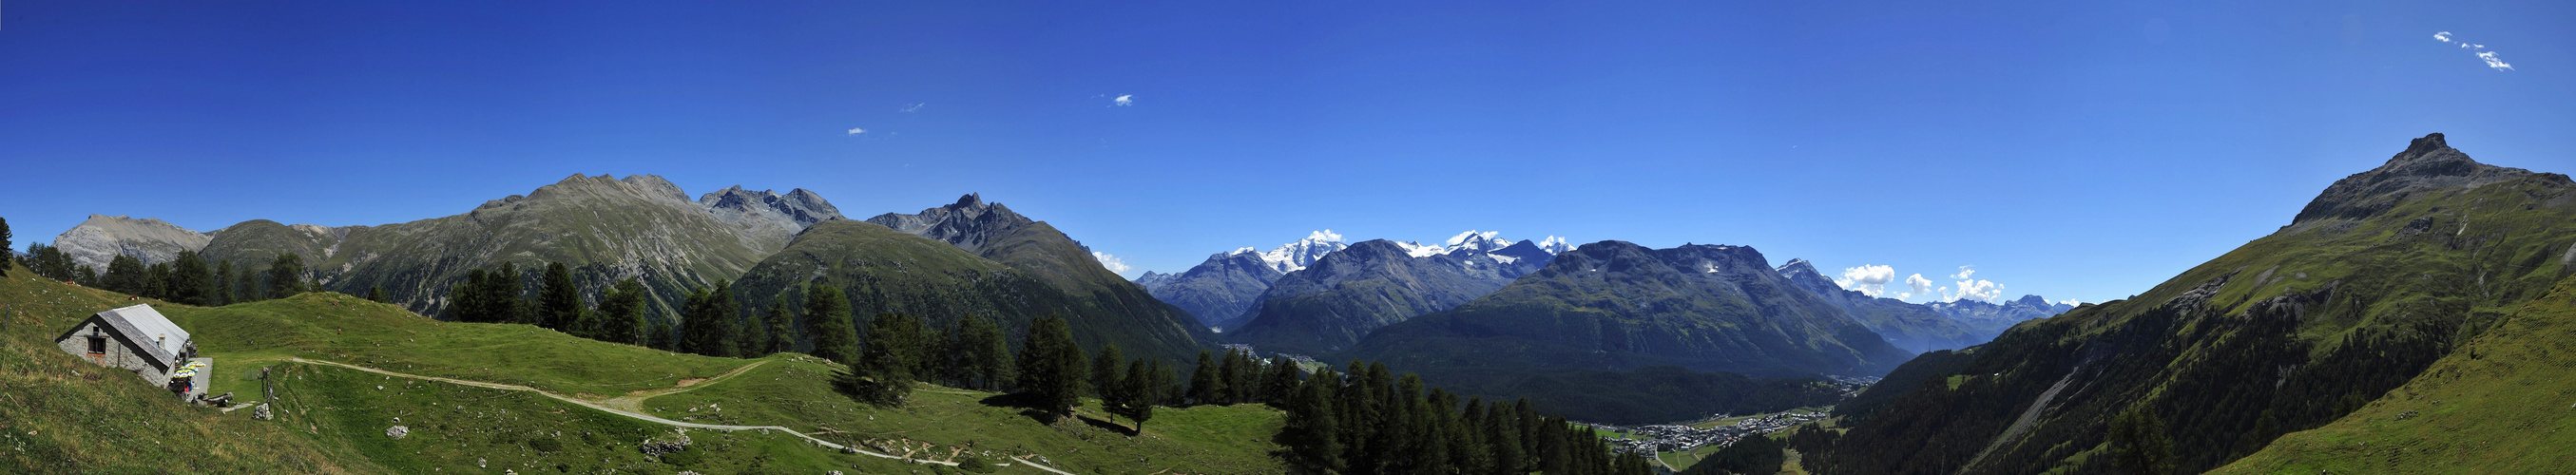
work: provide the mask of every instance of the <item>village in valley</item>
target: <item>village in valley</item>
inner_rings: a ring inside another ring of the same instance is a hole
[[[1804,424],[1828,419],[1832,406],[1826,406],[1744,416],[1721,414],[1683,423],[1624,426],[1584,423],[1600,432],[1620,435],[1612,440],[1615,450],[1649,455],[1729,446],[1745,436],[1771,434]],[[1880,380],[1876,377],[1830,377],[1823,383],[1831,385],[1846,398],[1853,397]]]

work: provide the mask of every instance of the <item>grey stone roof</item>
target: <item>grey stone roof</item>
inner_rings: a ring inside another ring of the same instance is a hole
[[[131,339],[157,361],[162,363],[165,368],[174,367],[178,357],[190,340],[190,334],[147,305],[136,305],[99,312],[95,316]]]

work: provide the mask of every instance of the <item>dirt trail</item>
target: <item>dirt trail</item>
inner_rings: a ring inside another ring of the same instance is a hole
[[[955,462],[931,460],[916,460],[857,447],[829,442],[786,427],[778,426],[752,426],[705,424],[670,420],[651,415],[607,405],[603,402],[595,402],[525,386],[410,374],[337,362],[290,357],[286,361],[338,367],[391,376],[502,390],[531,392],[565,402],[643,421],[679,427],[722,431],[767,430],[783,431],[820,446],[882,458],[929,464],[956,466]],[[643,398],[706,387],[708,383],[701,383],[685,388],[671,388],[635,399],[633,403],[639,406]],[[762,361],[741,367],[709,380],[710,383],[726,379],[766,362]],[[1062,475],[1076,475],[1071,473],[1037,464],[1017,457],[1011,458],[1030,467]],[[608,401],[627,399],[623,396]]]
[[[621,396],[599,400],[599,404],[639,413],[644,410],[642,406],[643,401],[650,398],[693,390],[730,379],[770,361],[759,360],[710,378],[694,378],[681,380],[674,387],[633,391]]]

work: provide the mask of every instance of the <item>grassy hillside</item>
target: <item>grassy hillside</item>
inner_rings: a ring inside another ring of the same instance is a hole
[[[809,358],[788,358],[768,364],[708,388],[651,399],[643,405],[651,414],[682,421],[717,424],[781,424],[837,441],[853,442],[898,454],[907,446],[936,445],[923,451],[945,460],[952,449],[1049,458],[1057,468],[1080,473],[1150,473],[1167,470],[1178,473],[1277,473],[1285,469],[1266,453],[1278,447],[1270,441],[1282,425],[1280,412],[1260,405],[1158,408],[1140,436],[1126,434],[1134,422],[1104,414],[1098,401],[1087,399],[1079,414],[1084,421],[1045,426],[1015,407],[991,404],[994,393],[929,386],[916,390],[906,408],[886,409],[854,404],[832,392],[827,382],[834,369]]]
[[[2413,473],[2563,473],[2576,465],[2576,426],[2576,401],[2570,383],[2576,376],[2576,318],[2576,280],[2566,280],[2541,297],[2526,302],[2496,326],[2434,364],[2407,384],[2326,426],[2281,437],[2253,455],[2211,472],[2216,474]]]
[[[250,421],[245,410],[226,415],[214,409],[184,405],[165,391],[127,372],[98,366],[58,350],[52,339],[95,312],[131,304],[124,295],[47,281],[14,264],[0,263],[14,267],[0,283],[0,473],[395,473],[352,452],[298,437],[281,425]]]

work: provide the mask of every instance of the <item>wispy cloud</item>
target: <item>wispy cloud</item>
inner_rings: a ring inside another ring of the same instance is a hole
[[[1112,100],[1114,106],[1120,107],[1131,106],[1133,105],[1132,99],[1133,95],[1131,94],[1124,95],[1119,95]]]
[[[863,134],[867,132],[864,128],[852,128],[847,130],[847,135],[856,135]]]
[[[927,104],[925,103],[916,103],[899,109],[899,112],[914,112],[919,110]]]
[[[1123,274],[1133,269],[1131,265],[1124,263],[1122,259],[1104,252],[1094,251],[1091,253],[1095,259],[1101,263],[1104,268],[1118,274]]]
[[[1885,287],[1894,280],[1894,272],[1891,265],[1864,265],[1844,269],[1841,273],[1842,278],[1834,280],[1837,285],[1846,289],[1857,291],[1872,297],[1880,296],[1886,291]]]
[[[2472,51],[2474,55],[2483,61],[2490,68],[2499,71],[2513,70],[2512,65],[2498,58],[2495,52],[2486,50],[2484,44],[2476,44],[2456,39],[2451,32],[2444,31],[2435,34],[2433,39],[2448,44],[2456,44],[2459,48]]]

